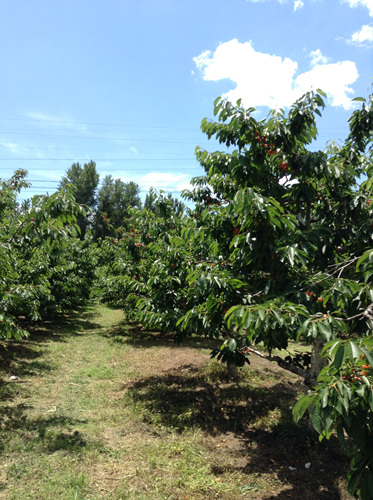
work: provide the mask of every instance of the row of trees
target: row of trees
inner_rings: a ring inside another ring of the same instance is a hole
[[[81,239],[84,239],[87,229],[90,228],[95,240],[108,236],[113,234],[113,230],[121,225],[124,216],[128,216],[128,211],[130,207],[141,207],[141,200],[139,194],[140,190],[138,185],[133,182],[124,182],[120,179],[115,179],[110,175],[105,176],[98,190],[100,177],[97,171],[95,162],[91,161],[82,166],[78,163],[74,163],[67,171],[61,180],[58,187],[59,190],[64,189],[69,186],[73,186],[74,191],[74,195],[76,202],[88,208],[91,212],[88,217],[79,217],[77,222],[81,230]],[[106,224],[104,220],[110,220],[111,225]]]
[[[110,175],[105,176],[99,188],[100,178],[94,161],[81,165],[75,162],[66,172],[59,184],[58,189],[64,189],[69,186],[73,186],[73,192],[76,202],[90,209],[90,215],[86,217],[80,216],[77,221],[81,231],[80,236],[83,240],[88,228],[95,240],[115,235],[115,230],[121,226],[124,218],[128,216],[130,208],[142,208],[139,185],[134,182],[125,182]],[[153,211],[160,207],[156,203],[157,193],[152,188],[145,197],[144,208]],[[175,211],[182,214],[185,205],[179,200],[174,198],[169,193],[168,198],[172,203]]]
[[[0,269],[0,307],[3,312],[2,338],[15,336],[22,316],[43,317],[44,311],[74,304],[74,299],[87,297],[88,284],[93,283],[92,296],[123,308],[128,319],[159,330],[172,331],[178,339],[195,333],[224,339],[221,348],[213,354],[231,366],[239,366],[250,361],[250,355],[260,355],[303,377],[310,391],[294,407],[294,419],[301,419],[307,408],[312,407],[311,419],[321,438],[328,438],[335,430],[343,444],[346,433],[356,444],[348,481],[351,492],[369,500],[373,488],[373,346],[372,331],[373,309],[373,254],[372,177],[373,96],[352,114],[349,121],[350,133],[343,144],[331,143],[325,151],[314,151],[311,144],[317,135],[316,120],[324,107],[323,92],[307,93],[286,113],[282,110],[272,111],[264,120],[256,121],[254,111],[218,98],[215,103],[216,121],[202,120],[202,131],[222,143],[223,151],[210,152],[197,148],[196,155],[206,175],[192,179],[193,191],[183,193],[185,198],[194,202],[195,209],[186,211],[171,198],[151,192],[142,208],[121,207],[116,218],[109,202],[117,181],[107,176],[96,198],[78,199],[78,185],[75,191],[76,200],[93,209],[89,214],[75,201],[68,186],[73,178],[61,181],[61,191],[50,197],[35,197],[30,208],[22,213],[9,208],[17,190],[25,183],[23,173],[17,173],[12,182],[2,184],[4,204],[0,206],[0,258],[16,269],[14,273]],[[290,356],[287,350],[290,341],[302,339],[312,345],[311,359],[304,355]],[[77,228],[95,227],[101,225],[94,242],[88,234],[82,241],[77,237]],[[85,170],[95,172],[94,162],[83,167],[72,165],[81,178]],[[77,252],[66,252],[66,244],[76,246]],[[94,186],[93,174],[83,185]],[[274,349],[281,350],[283,356],[273,354]]]
[[[294,419],[300,419],[311,406],[310,418],[321,438],[328,438],[336,431],[343,445],[346,434],[355,442],[356,447],[348,480],[350,492],[366,499],[373,497],[373,340],[372,336],[373,302],[372,278],[373,274],[372,157],[373,116],[372,97],[350,116],[350,132],[344,144],[331,143],[325,151],[314,151],[311,145],[317,135],[316,120],[324,107],[324,95],[321,91],[304,95],[286,114],[283,110],[271,112],[267,118],[259,121],[255,119],[253,110],[219,99],[215,103],[216,121],[202,120],[202,130],[225,146],[223,151],[210,152],[197,148],[197,158],[207,174],[192,180],[194,190],[183,194],[196,205],[186,217],[178,217],[169,207],[163,218],[147,212],[133,211],[113,240],[107,239],[102,249],[98,287],[104,300],[123,306],[128,318],[150,328],[173,331],[179,339],[194,333],[224,338],[222,348],[213,354],[232,365],[243,365],[255,353],[303,377],[310,391],[294,407]],[[291,357],[287,351],[290,342],[302,339],[312,345],[311,357],[301,353]],[[283,352],[283,356],[273,355],[274,348]]]
[[[9,181],[0,182],[0,342],[5,342],[10,339],[19,339],[28,335],[26,328],[30,321],[38,321],[55,313],[82,303],[89,297],[89,290],[94,277],[94,270],[89,242],[78,239],[79,231],[77,219],[86,215],[84,207],[78,205],[69,189],[58,192],[51,196],[35,196],[27,210],[20,210],[16,203],[16,194],[28,185],[25,171],[18,170]]]

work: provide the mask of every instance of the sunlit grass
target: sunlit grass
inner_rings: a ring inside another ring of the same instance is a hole
[[[31,339],[3,357],[0,371],[3,382],[0,386],[0,449],[2,456],[0,464],[0,499],[20,500],[81,499],[91,500],[148,499],[265,499],[288,489],[288,477],[279,478],[294,453],[285,440],[295,436],[298,444],[309,438],[291,421],[291,408],[297,394],[293,386],[286,387],[286,374],[281,384],[269,365],[263,371],[249,365],[241,371],[238,380],[233,382],[227,378],[225,365],[209,360],[208,341],[191,341],[177,348],[171,338],[147,332],[141,345],[141,330],[124,324],[122,312],[98,305],[83,308],[37,330]],[[298,498],[312,499],[315,486],[309,485]],[[264,457],[273,452],[273,465]],[[313,453],[310,447],[301,453]],[[10,381],[10,375],[16,376],[18,380]]]

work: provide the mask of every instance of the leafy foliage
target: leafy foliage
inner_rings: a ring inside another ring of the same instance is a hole
[[[15,173],[11,181],[2,183],[0,194],[3,201],[2,209],[0,213],[0,257],[2,264],[0,271],[0,340],[19,339],[27,335],[24,325],[31,321],[37,321],[52,313],[56,313],[83,301],[88,298],[93,275],[91,253],[88,242],[79,241],[79,228],[76,217],[86,215],[85,209],[77,204],[68,188],[49,196],[35,196],[32,200],[31,206],[24,212],[17,211],[15,201],[17,192],[23,187],[27,187],[26,172],[20,171]]]
[[[258,354],[303,376],[310,390],[294,407],[294,419],[300,419],[311,405],[311,420],[322,439],[336,431],[342,443],[346,433],[356,446],[348,482],[351,493],[369,500],[373,481],[372,448],[372,386],[373,268],[372,163],[373,96],[353,112],[349,121],[350,132],[344,144],[331,143],[324,151],[313,150],[312,143],[317,136],[316,120],[324,108],[324,93],[318,91],[305,94],[288,110],[272,110],[266,118],[258,121],[253,109],[244,109],[239,101],[235,105],[220,98],[215,101],[215,120],[202,120],[202,131],[225,147],[223,151],[208,152],[197,146],[196,155],[206,174],[192,179],[193,191],[184,191],[184,197],[194,202],[194,210],[186,209],[162,193],[150,192],[145,208],[141,209],[137,185],[106,176],[98,195],[97,214],[93,226],[94,244],[89,236],[79,242],[77,217],[86,217],[86,211],[77,204],[68,188],[50,197],[35,197],[30,206],[16,208],[16,194],[25,183],[24,172],[17,172],[12,180],[1,184],[0,211],[0,257],[5,264],[0,273],[1,338],[19,338],[25,334],[21,324],[24,317],[36,320],[88,297],[91,283],[95,280],[95,297],[123,308],[128,319],[142,324],[147,328],[174,332],[178,341],[193,333],[223,339],[222,347],[211,354],[222,361],[240,366],[249,361],[249,355]],[[312,345],[311,360],[303,352],[291,357],[287,352],[290,341],[302,339]],[[259,344],[264,346],[265,355],[251,347]],[[287,353],[284,358],[273,353],[274,349]]]
[[[61,180],[58,187],[59,190],[66,188],[68,186],[72,186],[74,196],[77,203],[81,205],[85,205],[89,209],[93,210],[97,203],[97,191],[99,180],[99,175],[96,169],[96,163],[92,161],[82,166],[78,163],[73,163]],[[85,215],[78,215],[77,221],[81,231],[80,235],[81,239],[84,239],[89,222],[89,218]]]
[[[353,113],[350,120],[350,133],[343,145],[332,143],[323,151],[313,150],[312,143],[317,136],[316,118],[321,115],[325,95],[319,91],[306,94],[294,104],[286,115],[284,110],[271,111],[266,119],[256,120],[253,109],[244,109],[239,101],[236,105],[219,98],[215,102],[216,121],[204,119],[201,126],[203,132],[224,146],[226,151],[209,152],[197,146],[196,155],[206,175],[192,179],[193,191],[184,191],[184,197],[194,202],[195,208],[180,216],[173,211],[170,201],[161,196],[160,202],[165,211],[133,211],[115,237],[99,248],[104,262],[100,272],[100,288],[105,299],[123,307],[129,319],[139,322],[149,328],[174,332],[177,340],[194,333],[225,338],[222,347],[213,354],[223,361],[242,365],[253,350],[245,347],[261,343],[269,354],[264,356],[303,376],[313,392],[300,405],[302,412],[313,401],[316,409],[320,391],[329,391],[334,382],[329,376],[337,351],[328,351],[329,358],[321,358],[322,348],[332,342],[363,342],[371,338],[372,326],[373,225],[372,212],[372,97]],[[356,472],[350,482],[352,492],[359,491],[364,499],[372,476],[364,470],[367,463],[356,457],[352,467]],[[283,358],[271,355],[274,349],[287,350],[290,341],[302,338],[313,345],[311,360],[303,353]],[[330,418],[319,412],[317,419],[326,437],[337,421],[332,399],[321,398],[329,412]],[[370,406],[359,400],[362,389],[354,395],[362,418],[370,419]],[[367,392],[372,383],[371,373],[367,372]],[[370,433],[370,426],[362,427],[365,437]],[[368,352],[371,348],[369,343],[363,348]]]
[[[357,340],[333,340],[325,346],[324,351],[331,359],[330,364],[322,370],[319,376],[318,384],[312,392],[300,399],[293,409],[293,413],[296,420],[300,419],[310,405],[312,405],[311,420],[321,439],[330,437],[336,431],[342,445],[346,447],[345,434],[351,438],[355,444],[356,450],[351,461],[351,468],[348,478],[348,486],[351,494],[357,493],[360,497],[366,499],[371,498],[373,474],[373,393],[372,389],[373,343],[372,337],[368,337]]]
[[[164,192],[161,190],[159,194],[154,188],[150,188],[149,193],[146,195],[144,203],[144,208],[151,211],[159,216],[163,216],[167,211],[170,203],[164,204]],[[172,210],[179,216],[183,214],[185,209],[185,205],[178,199],[173,197],[171,193],[167,193],[167,201],[171,202],[172,206]]]
[[[123,218],[128,216],[130,208],[135,207],[141,208],[141,201],[139,195],[139,186],[135,183],[131,181],[126,183],[119,179],[114,179],[111,175],[107,175],[103,180],[97,196],[97,208],[94,219],[93,228],[94,239],[103,238],[107,236],[114,236],[115,230],[122,225]]]

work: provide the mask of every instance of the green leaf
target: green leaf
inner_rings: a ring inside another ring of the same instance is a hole
[[[311,416],[311,420],[313,425],[315,429],[320,435],[321,437],[323,429],[322,428],[322,421],[320,415],[320,409],[318,405],[314,405],[312,411]]]
[[[340,346],[334,358],[333,363],[336,369],[339,370],[340,367],[344,358],[344,345]]]
[[[294,266],[295,248],[293,247],[289,247],[288,249],[287,256],[291,266],[293,267]]]
[[[323,386],[319,392],[319,398],[320,396],[322,408],[324,408],[326,407],[328,403],[329,389],[327,386]]]
[[[367,363],[373,367],[373,353],[367,350],[366,348],[362,347],[360,349],[361,353],[363,353],[366,359]]]
[[[261,308],[259,308],[258,311],[258,315],[261,321],[263,321],[265,317],[265,311]]]
[[[334,352],[337,347],[340,346],[341,342],[340,338],[327,343],[324,347],[322,351],[325,356],[326,351],[330,357],[332,357],[334,356]]]
[[[237,343],[235,339],[230,339],[227,344],[228,349],[232,352],[234,352],[235,351],[237,347]]]
[[[206,288],[206,276],[203,274],[201,274],[198,279],[198,283],[200,290],[202,294],[205,292]]]
[[[370,260],[370,256],[373,255],[373,250],[369,250],[365,252],[364,252],[360,258],[358,260],[356,264],[356,270],[358,270],[360,266],[363,262],[369,258]]]
[[[362,500],[368,500],[373,498],[373,475],[372,471],[369,471],[366,476],[365,476],[361,482],[361,496]]]
[[[329,341],[331,336],[331,331],[329,325],[323,321],[317,323],[317,327],[322,337],[327,341]]]
[[[364,470],[367,464],[367,459],[358,455],[352,458],[350,466],[350,471],[348,475],[348,490],[350,494],[354,495],[357,489],[361,479]]]
[[[358,346],[354,341],[350,340],[346,342],[345,351],[345,356],[349,361],[354,363],[354,362],[360,358],[360,350]]]
[[[308,407],[310,406],[317,396],[316,394],[312,395],[306,395],[301,397],[297,402],[293,408],[292,412],[294,421],[298,422],[303,416]]]
[[[283,326],[284,322],[284,318],[280,315],[276,309],[273,309],[273,314],[275,317],[280,326]]]

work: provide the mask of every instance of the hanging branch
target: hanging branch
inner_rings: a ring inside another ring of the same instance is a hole
[[[271,362],[275,362],[282,368],[303,378],[305,384],[312,387],[316,385],[317,381],[314,377],[313,379],[309,370],[303,369],[288,362],[279,356],[266,355],[250,347],[246,346],[244,348],[240,349],[241,351],[254,354],[258,356]]]

